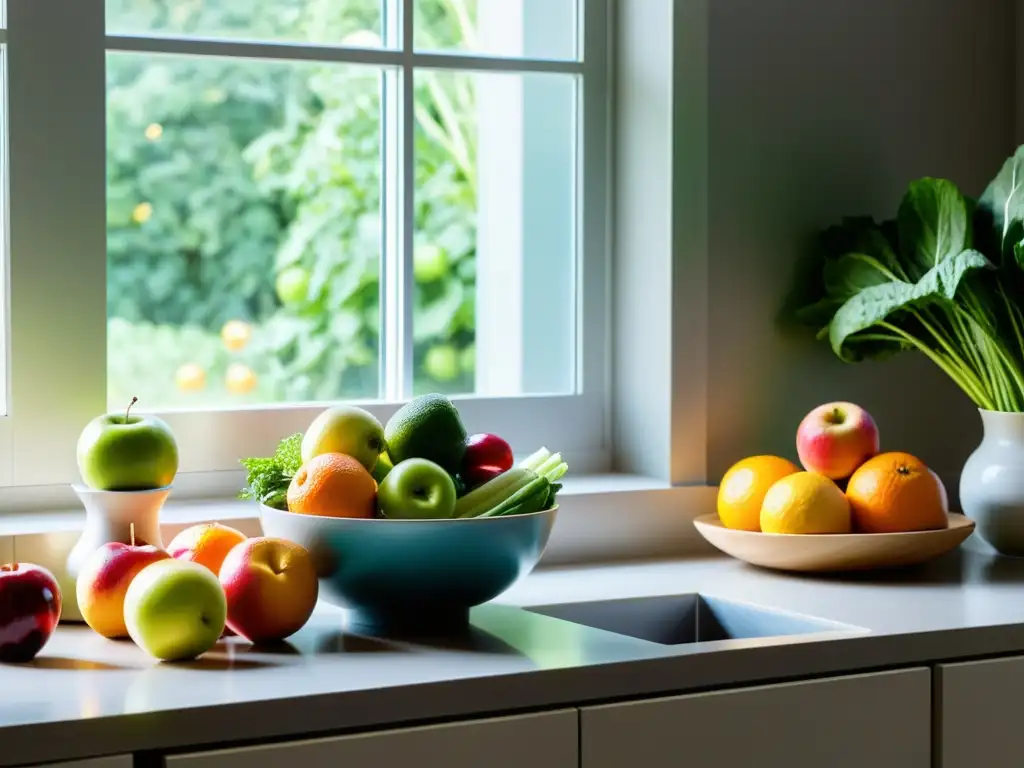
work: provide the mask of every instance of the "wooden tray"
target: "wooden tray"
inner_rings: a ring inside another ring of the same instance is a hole
[[[828,572],[893,568],[922,563],[954,549],[970,536],[975,526],[975,522],[959,514],[948,514],[949,528],[919,532],[882,534],[812,534],[808,535],[778,534],[744,531],[725,528],[715,513],[696,518],[694,525],[704,538],[721,551],[754,565],[781,570],[809,572]]]

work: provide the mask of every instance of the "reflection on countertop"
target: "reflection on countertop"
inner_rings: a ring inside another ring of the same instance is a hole
[[[376,637],[347,630],[343,611],[321,604],[308,625],[285,643],[257,648],[237,637],[227,637],[199,660],[178,664],[155,663],[128,641],[107,641],[81,625],[62,626],[35,662],[0,667],[0,686],[17,694],[0,700],[0,765],[278,737],[531,708],[563,706],[620,697],[640,697],[687,690],[989,654],[1024,653],[1024,560],[998,558],[963,549],[927,565],[907,571],[816,577],[769,572],[724,558],[544,570],[526,578],[495,603],[475,609],[469,631],[447,636]],[[685,593],[794,613],[852,626],[828,632],[673,645],[651,642],[533,612],[524,607]]]

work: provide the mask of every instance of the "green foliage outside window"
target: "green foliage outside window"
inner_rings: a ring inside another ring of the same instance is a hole
[[[379,393],[381,226],[381,112],[384,74],[365,66],[110,53],[108,60],[108,390],[113,403],[137,395],[153,407],[212,407],[247,403],[377,397]],[[470,75],[422,72],[416,75],[415,367],[417,391],[472,392],[474,371],[476,152],[475,99]],[[380,39],[378,0],[162,0],[107,0],[107,17],[126,29],[306,42],[363,44]],[[431,0],[419,3],[418,34],[438,48],[459,48],[474,31],[473,0]],[[222,328],[231,321],[243,321],[246,338],[222,338]]]

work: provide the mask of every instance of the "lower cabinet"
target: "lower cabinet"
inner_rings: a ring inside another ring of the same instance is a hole
[[[936,665],[935,677],[936,695],[936,747],[938,768],[1020,768],[1024,763],[1024,742],[1021,738],[1021,702],[1024,697],[1024,657]]]
[[[579,768],[578,734],[579,730],[578,712],[574,709],[537,714],[377,732],[372,733],[167,756],[166,768],[281,768],[281,766],[367,768],[414,766],[418,768]]]
[[[799,766],[837,768],[931,768],[931,674],[928,668],[913,669],[797,682],[584,708],[580,710],[582,768],[788,768]],[[975,759],[971,768],[992,768],[997,764]]]

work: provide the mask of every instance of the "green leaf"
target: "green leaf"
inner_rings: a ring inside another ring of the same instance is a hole
[[[911,184],[900,205],[897,217],[900,249],[910,277],[919,280],[931,269],[945,260],[958,255],[971,246],[971,223],[968,202],[953,183],[942,179],[924,178]]]
[[[445,331],[451,326],[457,313],[465,298],[465,293],[461,283],[457,282],[449,282],[444,285],[442,294],[435,300],[418,309],[414,321],[414,340],[420,342],[444,336]]]
[[[879,225],[870,217],[845,217],[840,224],[830,227],[823,232],[820,239],[824,255],[831,258],[838,258],[850,253],[861,253],[871,256],[888,269],[895,272],[899,270],[899,259],[896,249],[896,238],[890,239],[885,230],[890,221]]]
[[[833,300],[844,301],[858,294],[861,290],[897,279],[889,269],[874,257],[861,253],[849,253],[837,259],[826,262],[824,269],[824,276],[826,295]]]
[[[857,355],[847,353],[846,345],[851,337],[889,319],[899,312],[942,299],[953,301],[964,277],[970,272],[990,265],[985,256],[976,250],[966,250],[956,256],[944,259],[930,270],[916,283],[895,281],[866,288],[848,301],[836,313],[829,327],[829,339],[835,353],[841,358],[851,362],[859,359]]]
[[[999,172],[986,189],[977,204],[978,225],[985,230],[984,235],[985,243],[989,245],[992,253],[998,253],[1000,257],[1014,253],[1013,244],[1021,239],[1021,227],[1024,222],[1024,146],[1021,146],[1004,164]],[[1018,256],[1017,263],[1024,266]],[[1017,235],[1013,236],[1015,230]]]

